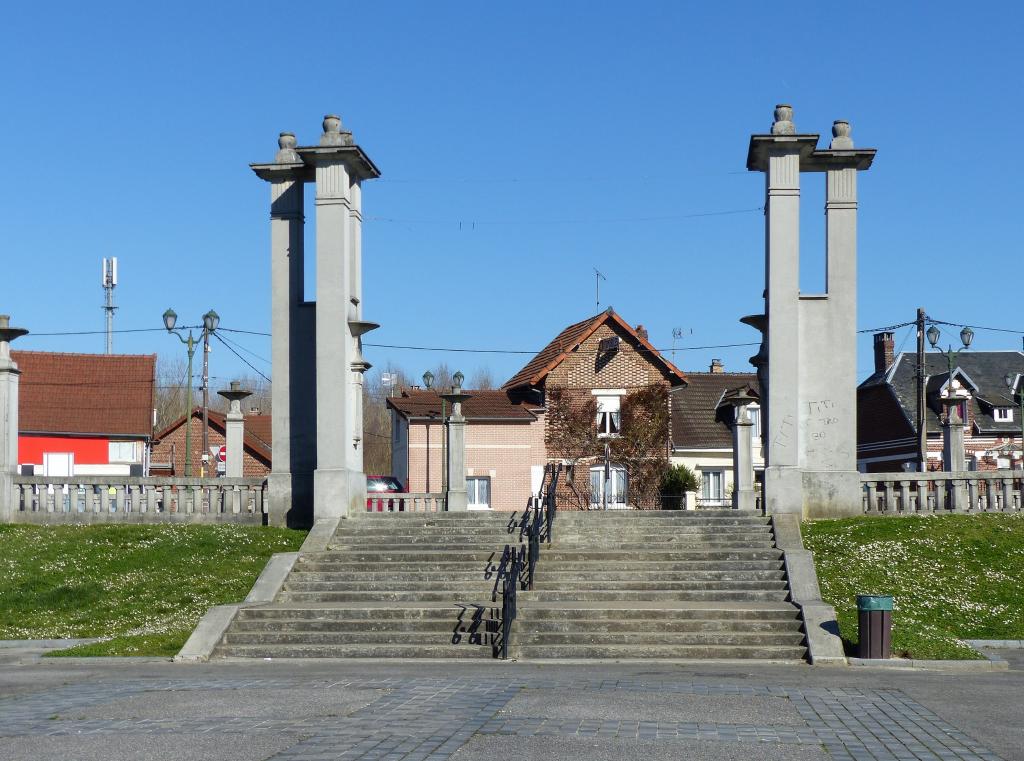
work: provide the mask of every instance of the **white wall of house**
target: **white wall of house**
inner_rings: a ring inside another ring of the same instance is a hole
[[[718,497],[724,499],[730,498],[734,487],[733,453],[731,449],[673,449],[670,458],[670,463],[674,466],[682,464],[694,471],[702,480],[702,491],[698,493],[698,497]],[[753,459],[755,472],[763,470],[764,466],[763,450],[758,440],[754,448]],[[721,486],[719,495],[707,493],[708,488],[715,484],[719,477],[713,474],[720,473]]]

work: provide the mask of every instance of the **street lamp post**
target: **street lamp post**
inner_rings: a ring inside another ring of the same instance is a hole
[[[1018,401],[1021,427],[1021,466],[1024,470],[1024,386],[1017,388],[1020,374],[1015,375],[1008,373],[1004,376],[1004,381],[1011,394],[1011,399]]]
[[[447,487],[447,481],[446,436],[446,430],[445,426],[447,414],[446,405],[446,400],[443,395],[439,394],[441,397],[441,491],[446,493]],[[435,379],[433,373],[428,370],[423,374],[422,378],[424,386],[427,390],[431,390]],[[452,377],[453,384],[461,389],[464,376],[459,370]]]
[[[971,328],[964,326],[960,332],[960,337],[962,344],[961,348],[954,351],[951,345],[947,347],[945,354],[947,361],[949,380],[951,384],[952,377],[953,362],[960,353],[969,347],[973,339],[974,333]],[[937,346],[941,333],[937,326],[933,324],[928,329],[926,334],[929,342],[934,350]]]
[[[955,405],[959,404],[959,399],[966,399],[968,395],[961,396],[954,388],[953,374],[953,363],[960,353],[970,347],[974,333],[970,327],[964,326],[959,335],[962,345],[960,349],[954,350],[950,344],[945,352],[948,372],[946,397],[944,401],[946,408],[946,425],[944,437],[944,467],[948,470],[962,470],[964,466],[963,460],[965,456],[962,432],[968,417],[966,405],[962,415],[958,415]],[[933,349],[937,348],[941,333],[936,325],[932,324],[925,333]]]
[[[193,363],[196,341],[190,328],[187,337],[175,329],[177,314],[170,307],[163,314],[164,327],[168,332],[178,337],[181,342],[186,345],[188,358],[187,381],[187,408],[185,418],[186,431],[185,476],[190,478],[192,467],[191,419],[193,403],[192,383]],[[204,394],[203,409],[203,445],[208,460],[208,369],[209,335],[214,332],[219,324],[219,317],[215,311],[211,309],[203,317],[203,331],[202,336],[204,347],[203,389]]]

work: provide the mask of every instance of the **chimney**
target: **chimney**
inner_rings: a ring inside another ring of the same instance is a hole
[[[721,360],[716,358],[717,359],[712,359],[710,367],[710,372],[714,374],[719,374],[724,373],[724,366]]]
[[[876,372],[885,372],[894,362],[894,333],[886,331],[874,334],[874,368]]]
[[[646,341],[650,339],[647,331],[642,324],[638,324],[635,329],[637,334]]]

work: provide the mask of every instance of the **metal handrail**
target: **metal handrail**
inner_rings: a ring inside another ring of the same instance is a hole
[[[517,592],[521,583],[520,579],[522,572],[522,548],[506,544],[498,569],[498,579],[501,583],[502,606],[501,611],[501,640],[497,647],[498,656],[502,659],[507,659],[512,626],[517,614]]]

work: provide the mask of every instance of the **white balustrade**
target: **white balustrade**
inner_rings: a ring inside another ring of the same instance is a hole
[[[17,522],[153,522],[172,521],[266,523],[269,510],[265,480],[257,478],[217,478],[90,476],[57,477],[13,475],[13,519]]]
[[[861,474],[864,497],[864,513],[869,514],[930,514],[941,513],[1016,512],[1021,510],[1021,491],[1024,484],[1024,471],[997,470],[993,471],[866,473]]]
[[[435,493],[368,493],[366,509],[368,513],[417,512],[442,512],[447,511],[443,492]]]

